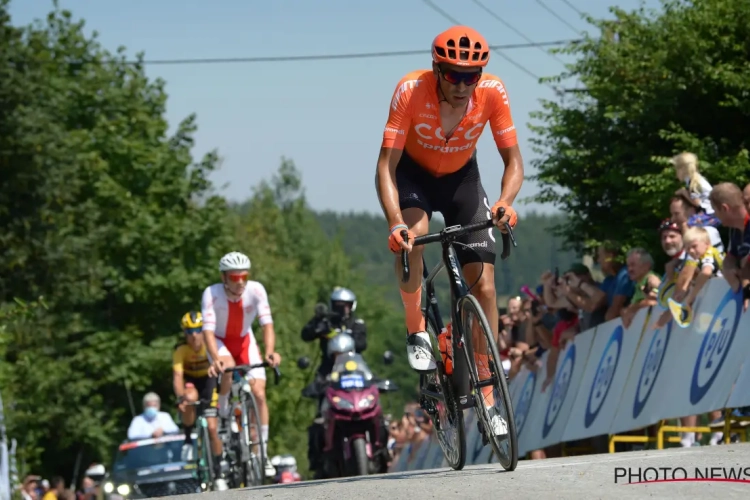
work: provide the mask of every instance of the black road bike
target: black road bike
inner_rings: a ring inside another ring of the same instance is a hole
[[[256,364],[248,365],[240,365],[230,368],[225,368],[225,372],[236,372],[240,375],[239,380],[232,383],[232,396],[239,399],[239,434],[231,433],[230,441],[238,461],[239,473],[242,486],[246,487],[262,485],[265,479],[265,469],[263,459],[270,460],[266,453],[266,444],[263,439],[261,429],[261,422],[257,404],[246,377],[247,373],[256,368],[264,368],[269,367],[268,361]],[[278,367],[274,367],[275,378],[274,383],[278,385],[281,374]],[[230,414],[230,419],[235,419],[234,415]],[[254,427],[254,432],[250,430]]]
[[[420,405],[431,416],[437,436],[447,462],[453,470],[462,470],[466,460],[466,441],[463,410],[474,407],[477,417],[477,423],[485,445],[489,442],[498,461],[505,470],[511,471],[516,468],[518,460],[517,436],[511,400],[506,377],[493,333],[478,300],[469,292],[476,283],[468,287],[459,265],[454,245],[468,246],[455,240],[465,235],[494,227],[495,223],[491,219],[464,226],[457,225],[445,228],[438,232],[416,237],[412,246],[440,242],[442,247],[442,260],[429,274],[423,257],[424,282],[423,287],[426,292],[426,305],[423,309],[437,367],[434,372],[420,375]],[[439,311],[433,280],[443,268],[447,268],[451,293],[452,347],[453,371],[449,375],[439,349],[438,336],[445,326]],[[503,247],[501,258],[505,260],[510,254],[510,242],[517,246],[511,227],[506,223],[506,233],[502,233]],[[497,414],[507,423],[507,435],[496,436],[492,431],[491,418]],[[408,282],[410,275],[408,255],[405,249],[402,253],[403,282]],[[490,408],[486,407],[482,387],[493,387],[494,405]],[[486,356],[488,366],[483,366],[481,377],[474,357],[475,352]],[[408,232],[401,231],[403,239],[408,242]],[[498,217],[504,216],[504,209],[499,209]]]

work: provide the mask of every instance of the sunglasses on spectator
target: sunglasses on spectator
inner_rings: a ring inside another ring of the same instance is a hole
[[[246,281],[248,277],[248,273],[247,272],[244,272],[240,273],[228,273],[228,279],[233,282],[237,283],[241,282]]]
[[[459,85],[462,81],[465,85],[470,86],[478,83],[482,75],[482,71],[472,72],[463,72],[442,68],[438,68],[440,73],[447,82],[453,85]]]

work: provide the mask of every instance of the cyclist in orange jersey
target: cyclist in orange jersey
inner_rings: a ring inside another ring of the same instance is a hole
[[[468,224],[497,217],[497,210],[504,207],[505,215],[496,222],[501,232],[505,232],[504,222],[515,228],[518,216],[512,206],[523,182],[523,164],[505,85],[499,77],[482,72],[489,60],[490,48],[485,38],[467,26],[455,26],[436,36],[432,45],[432,69],[412,72],[403,77],[394,91],[377,164],[376,183],[380,203],[390,228],[389,249],[398,255],[403,248],[409,251],[409,261],[412,271],[408,283],[399,282],[406,315],[408,360],[412,368],[420,373],[436,370],[435,358],[421,309],[422,256],[424,247],[411,248],[413,239],[428,232],[428,223],[434,210],[441,212],[447,226]],[[495,238],[491,229],[486,232],[472,233],[459,240],[456,249],[467,282],[480,303],[497,339],[498,316],[494,278]],[[481,182],[476,155],[476,142],[488,121],[505,168],[499,200],[491,206]],[[396,257],[396,274],[399,279],[402,273],[400,260]],[[409,242],[402,241],[401,230],[408,230]],[[507,348],[500,340],[499,350]]]

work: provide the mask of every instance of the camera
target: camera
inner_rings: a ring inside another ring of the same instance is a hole
[[[539,312],[540,304],[538,300],[532,300],[531,305],[531,312],[533,316],[537,316]]]

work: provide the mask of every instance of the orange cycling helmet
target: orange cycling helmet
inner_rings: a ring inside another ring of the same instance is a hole
[[[475,30],[466,26],[454,26],[439,34],[434,40],[432,46],[432,56],[435,63],[445,63],[468,67],[485,67],[489,60],[490,51],[489,46],[485,38]]]

